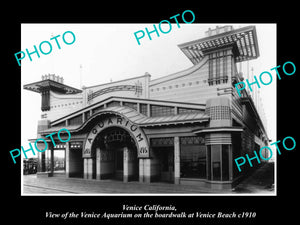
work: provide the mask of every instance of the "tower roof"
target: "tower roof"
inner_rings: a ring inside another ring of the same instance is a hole
[[[39,93],[46,89],[55,91],[56,92],[64,94],[73,94],[80,93],[83,91],[66,85],[61,82],[63,82],[63,78],[50,74],[52,75],[48,75],[42,76],[42,80],[40,81],[24,85],[23,88],[27,90],[32,91]]]
[[[237,29],[232,29],[232,27],[224,26],[226,27],[217,27],[216,29],[205,32],[210,36],[203,38],[188,42],[178,45],[178,46],[183,52],[192,62],[194,65],[200,62],[207,52],[228,46],[232,46],[236,49],[235,54],[235,58],[236,62],[240,62],[255,59],[259,56],[259,51],[256,30],[255,26],[248,26]]]

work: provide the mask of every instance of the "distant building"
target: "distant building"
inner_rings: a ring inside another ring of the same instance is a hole
[[[29,158],[27,159],[23,159],[23,173],[24,175],[33,174],[37,173],[37,168],[38,162],[37,158]]]
[[[177,184],[191,184],[215,188],[231,188],[244,173],[238,172],[233,159],[250,152],[268,144],[268,139],[264,126],[252,99],[246,90],[240,98],[233,85],[244,79],[237,69],[237,63],[253,59],[259,57],[259,52],[255,26],[249,26],[234,30],[231,25],[208,30],[206,37],[178,45],[180,49],[194,65],[188,69],[152,80],[150,74],[113,82],[86,87],[82,91],[63,84],[62,78],[54,75],[44,75],[41,81],[24,85],[24,89],[40,93],[42,97],[42,118],[38,124],[38,135],[42,137],[66,127],[73,135],[68,143],[60,143],[56,139],[56,147],[52,146],[50,141],[48,150],[39,154],[39,173],[54,174],[53,165],[48,172],[45,157],[54,160],[53,152],[59,149],[65,151],[65,173],[67,177],[81,177],[85,179],[120,179],[126,182],[137,180],[141,182],[171,182]]]

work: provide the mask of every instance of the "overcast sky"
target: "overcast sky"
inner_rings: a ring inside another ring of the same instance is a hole
[[[206,31],[217,26],[232,25],[237,28],[249,25],[256,25],[260,55],[258,59],[249,61],[249,67],[254,69],[254,75],[259,76],[260,73],[276,66],[276,24],[181,24],[179,29],[176,24],[172,24],[172,30],[167,34],[160,33],[160,38],[153,34],[151,41],[146,37],[141,40],[141,45],[137,44],[133,33],[146,27],[151,28],[154,24],[21,24],[21,50],[25,51],[26,47],[30,51],[34,50],[33,45],[39,46],[42,41],[50,41],[53,48],[49,55],[41,55],[39,59],[36,54],[32,55],[33,62],[29,60],[28,56],[22,61],[21,72],[21,105],[22,109],[21,116],[22,127],[21,134],[21,146],[28,147],[28,139],[37,137],[37,122],[41,117],[41,98],[40,94],[22,89],[23,85],[41,80],[41,76],[45,74],[54,74],[64,77],[64,84],[77,88],[110,82],[142,75],[146,72],[150,73],[152,80],[188,68],[193,65],[176,45],[204,37]],[[276,140],[276,78],[271,84],[260,88],[263,103],[268,121],[267,132],[270,139]],[[61,50],[58,50],[54,40],[50,40],[51,36],[61,35],[67,31],[72,31],[76,37],[76,41],[71,45],[66,45],[59,37]],[[273,78],[277,77],[272,70]],[[242,68],[246,70],[246,63]],[[80,65],[82,65],[81,74]],[[248,72],[244,70],[244,74]]]

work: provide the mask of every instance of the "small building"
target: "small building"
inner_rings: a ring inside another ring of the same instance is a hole
[[[34,174],[37,172],[37,165],[38,163],[37,158],[30,158],[26,159],[23,159],[23,175]]]
[[[65,150],[65,177],[79,177],[83,179],[118,179],[127,182],[133,181],[146,182],[171,182],[175,184],[191,184],[215,188],[231,188],[244,173],[237,171],[234,159],[247,153],[251,154],[260,147],[268,145],[268,139],[264,126],[251,97],[245,89],[240,98],[233,85],[243,80],[242,74],[237,71],[237,63],[259,57],[259,52],[255,26],[250,26],[234,29],[231,25],[208,30],[206,37],[178,45],[179,49],[192,61],[193,67],[153,80],[149,74],[109,83],[85,87],[81,90],[65,85],[61,77],[51,74],[42,76],[42,81],[24,85],[24,89],[40,93],[42,97],[42,118],[38,123],[38,137],[44,137],[63,128],[67,128],[71,133],[71,141],[62,144],[55,138],[55,147],[49,139],[48,150],[39,154],[38,173],[50,175],[54,175],[54,155],[57,150]]]

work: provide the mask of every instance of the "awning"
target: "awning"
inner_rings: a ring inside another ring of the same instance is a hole
[[[192,123],[199,123],[209,121],[209,116],[204,113],[205,112],[195,113],[183,114],[168,116],[148,117],[142,114],[131,108],[124,106],[113,106],[115,107],[110,107],[100,110],[86,121],[82,124],[62,127],[54,126],[48,129],[44,130],[39,133],[45,134],[59,131],[61,128],[67,128],[71,132],[75,132],[81,130],[85,125],[98,116],[107,114],[116,115],[126,118],[135,124],[141,127],[150,127],[168,125],[172,125]]]
[[[206,53],[206,52],[221,48],[228,46],[234,46],[236,50],[235,58],[236,62],[240,62],[253,59],[256,59],[259,55],[258,43],[257,38],[255,26],[249,26],[233,30],[215,35],[192,41],[178,45],[178,46],[183,52],[192,62],[194,64],[198,64],[202,59]]]
[[[54,90],[59,93],[68,94],[75,94],[80,93],[83,91],[58,82],[53,80],[47,79],[48,80],[44,80],[36,82],[29,84],[24,85],[23,88],[27,90],[35,92],[40,93],[46,88],[48,88],[52,90]]]
[[[209,120],[209,116],[203,113],[191,113],[189,114],[182,114],[170,116],[152,117],[144,119],[141,121],[139,121],[141,127],[155,126],[159,126],[175,124],[177,125],[180,124],[194,123],[199,122],[204,122]]]
[[[192,132],[198,134],[202,133],[223,132],[241,132],[243,131],[243,127],[208,127],[210,128],[205,128],[197,130],[195,130]]]

